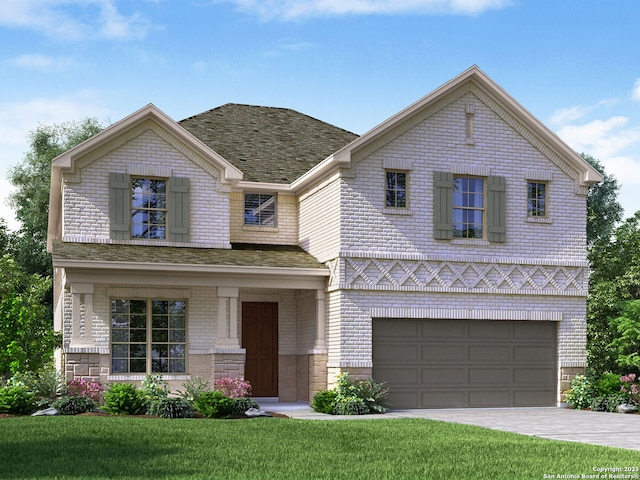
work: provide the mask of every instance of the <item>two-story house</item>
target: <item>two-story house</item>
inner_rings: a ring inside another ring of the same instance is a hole
[[[474,66],[361,136],[287,109],[228,104],[177,122],[150,104],[53,160],[48,238],[55,271],[55,327],[65,335],[58,361],[69,378],[93,378],[105,383],[141,381],[146,374],[160,374],[176,388],[188,378],[246,377],[257,397],[277,397],[282,401],[309,400],[315,391],[332,386],[341,371],[387,383],[394,407],[511,406],[556,405],[570,377],[585,367],[585,317],[588,267],[585,251],[586,196],[589,185],[602,180],[598,173],[487,76]]]

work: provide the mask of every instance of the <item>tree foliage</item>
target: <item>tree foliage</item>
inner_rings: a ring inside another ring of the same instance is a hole
[[[604,167],[601,162],[590,155],[582,153],[581,157],[597,170],[603,177],[603,181],[599,183],[590,186],[587,199],[587,244],[589,247],[599,242],[604,243],[608,242],[616,226],[623,219],[623,209],[617,199],[617,197],[620,187],[615,177],[606,173]]]
[[[611,321],[613,340],[609,346],[615,356],[615,360],[618,366],[626,372],[639,373],[640,369],[640,300],[625,302],[620,316]]]
[[[104,129],[96,118],[88,118],[81,121],[56,125],[40,126],[30,133],[29,138],[30,149],[21,163],[9,170],[8,178],[17,190],[9,196],[9,200],[15,211],[16,218],[21,222],[21,228],[16,239],[16,259],[27,272],[48,275],[52,274],[51,258],[46,252],[46,242],[48,226],[48,215],[51,161],[57,156]]]

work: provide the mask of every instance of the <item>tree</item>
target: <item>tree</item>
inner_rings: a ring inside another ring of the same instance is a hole
[[[640,373],[640,300],[625,302],[620,316],[611,321],[613,340],[609,346],[616,356],[615,360],[618,366],[624,369],[626,373]]]
[[[603,181],[590,186],[587,199],[587,244],[589,248],[596,242],[604,243],[608,242],[615,227],[623,218],[623,208],[617,200],[617,197],[620,187],[615,177],[606,173],[604,167],[601,162],[590,155],[582,153],[581,157],[597,170],[603,177]]]
[[[28,272],[49,276],[52,272],[51,258],[46,252],[46,242],[48,226],[48,215],[51,161],[57,156],[101,131],[103,128],[96,118],[87,118],[82,121],[48,126],[40,126],[30,133],[30,150],[26,155],[22,163],[10,169],[8,178],[17,190],[10,195],[9,199],[16,212],[16,217],[22,224],[15,241],[16,260]]]
[[[590,289],[587,307],[587,346],[589,367],[594,373],[599,374],[609,371],[618,372],[617,352],[611,348],[612,343],[623,333],[612,325],[612,320],[621,317],[627,302],[640,299],[640,211],[613,230],[608,243],[598,242],[593,244],[590,250],[591,273],[590,278]]]
[[[5,255],[0,258],[0,377],[26,371],[37,371],[51,360],[54,349],[60,346],[61,340],[60,334],[54,332],[51,323],[49,309],[43,300],[51,288],[51,279],[34,274],[27,274],[10,255]]]

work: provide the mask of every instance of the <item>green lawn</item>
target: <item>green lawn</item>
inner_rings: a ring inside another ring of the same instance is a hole
[[[248,420],[162,419],[153,418],[77,416],[73,417],[20,417],[0,419],[0,478],[20,479],[243,479],[295,478],[370,479],[543,479],[545,475],[594,474],[593,467],[640,467],[640,452],[547,440],[467,426],[417,419],[326,421],[310,421],[275,418],[259,418]]]

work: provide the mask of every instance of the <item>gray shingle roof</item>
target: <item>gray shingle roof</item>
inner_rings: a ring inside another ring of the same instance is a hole
[[[56,263],[67,260],[82,261],[145,263],[187,265],[266,267],[297,268],[326,270],[326,267],[298,246],[281,245],[234,244],[232,249],[218,249],[175,247],[166,246],[159,248],[155,246],[85,243],[70,243],[55,241],[52,246],[52,252]]]
[[[177,122],[184,128],[243,172],[246,181],[286,184],[291,183],[327,157],[357,138],[355,134],[290,109],[244,105],[230,103]]]

